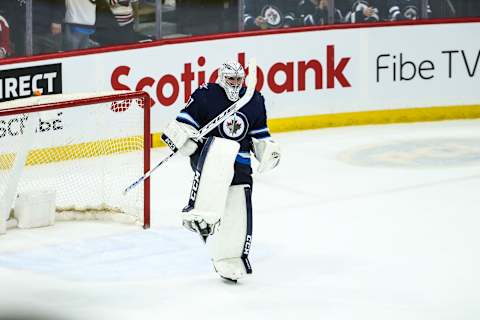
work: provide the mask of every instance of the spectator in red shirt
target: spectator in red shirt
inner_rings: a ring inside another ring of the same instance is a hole
[[[4,17],[0,15],[0,58],[4,58],[9,56],[11,54],[10,37],[10,29],[7,21]]]

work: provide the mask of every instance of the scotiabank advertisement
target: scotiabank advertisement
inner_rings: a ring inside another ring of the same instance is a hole
[[[246,36],[177,43],[162,43],[141,48],[122,50],[0,66],[1,73],[7,76],[0,77],[1,99],[12,99],[28,93],[36,87],[58,93],[59,88],[63,93],[90,92],[117,90],[143,90],[148,92],[154,104],[152,110],[152,131],[161,131],[183,106],[192,92],[202,83],[215,81],[219,64],[228,59],[235,59],[247,66],[249,58],[256,58],[258,66],[258,79],[257,88],[265,97],[269,118],[279,118],[363,111],[426,107],[480,105],[480,22],[460,23],[395,26],[294,31],[275,34]],[[25,75],[25,69],[36,67],[37,77]],[[55,71],[50,67],[43,73],[37,73],[41,66],[55,66]],[[6,70],[24,70],[20,74]],[[59,74],[62,81],[57,80]]]

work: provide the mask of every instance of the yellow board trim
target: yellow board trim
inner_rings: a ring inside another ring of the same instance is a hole
[[[268,125],[271,133],[347,126],[414,122],[480,118],[480,105],[434,107],[367,111],[317,115],[270,119]],[[134,136],[132,137],[104,140],[95,142],[83,143],[66,146],[34,150],[29,153],[27,160],[28,166],[84,158],[89,158],[104,155],[137,151],[143,149],[143,136]],[[0,154],[0,170],[9,169],[13,163],[13,154]],[[167,146],[161,139],[161,133],[152,133],[152,148]],[[39,156],[46,153],[52,155],[46,159]]]
[[[78,159],[92,158],[107,155],[118,154],[141,150],[143,150],[143,136],[131,136],[131,137],[103,140],[99,141],[82,143],[56,147],[36,149],[29,152],[26,162],[26,166],[31,166]],[[0,170],[10,169],[15,158],[13,153],[6,154],[0,154]]]
[[[316,129],[346,126],[399,123],[434,121],[461,119],[471,119],[480,118],[480,105],[468,105],[466,106],[459,106],[437,107],[416,108],[385,110],[366,111],[305,116],[271,119],[267,122],[271,133]],[[165,145],[160,137],[161,133],[154,133],[152,136],[152,147],[164,147]]]
[[[268,122],[270,132],[282,132],[346,126],[398,123],[433,121],[460,119],[469,119],[480,118],[480,105],[473,105],[469,106],[434,107],[385,110],[367,111],[321,115],[294,117],[277,119],[273,119]]]

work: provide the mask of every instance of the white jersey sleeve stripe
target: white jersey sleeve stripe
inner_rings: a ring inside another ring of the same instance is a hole
[[[243,158],[250,158],[251,156],[249,152],[239,152],[238,155],[239,156]]]
[[[252,135],[260,133],[268,132],[268,128],[266,127],[264,128],[250,131],[249,134]]]
[[[181,122],[186,122],[191,125],[198,129],[201,127],[199,125],[188,113],[182,112],[177,115],[177,120],[184,120]]]

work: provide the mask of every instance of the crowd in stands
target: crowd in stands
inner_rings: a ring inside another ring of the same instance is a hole
[[[475,0],[312,0],[160,0],[174,2],[176,7],[175,18],[177,33],[187,35],[207,34],[243,30],[256,30],[302,26],[323,25],[333,23],[353,23],[410,20],[429,18],[480,16],[480,1]],[[32,0],[32,11],[31,24],[27,23],[27,12],[26,7],[29,0],[9,0],[0,2],[0,57],[19,56],[88,48],[149,40],[151,37],[136,31],[136,22],[139,3],[149,2],[154,4],[156,0]],[[239,19],[239,5],[243,2],[243,19]],[[29,24],[32,29],[30,34],[26,29]],[[31,35],[30,41],[25,37]],[[30,42],[31,49],[26,48]]]
[[[32,0],[31,42],[32,46],[31,53],[38,54],[88,48],[97,47],[101,45],[109,45],[139,41],[147,37],[134,32],[134,7],[138,0]],[[0,2],[0,45],[0,55],[7,56],[23,56],[27,54],[26,37],[29,34],[26,29],[27,23],[27,0],[9,0]]]
[[[245,6],[244,25],[246,30],[254,30],[283,27],[298,26],[324,25],[332,22],[337,23],[381,22],[388,21],[413,20],[419,19],[423,17],[429,18],[433,16],[430,4],[431,0],[384,0],[334,0],[335,7],[329,10],[329,0],[245,0]],[[422,10],[426,11],[425,15],[422,15]],[[470,0],[462,0],[463,3]],[[437,0],[435,4],[441,3]],[[421,7],[425,3],[425,8]]]

